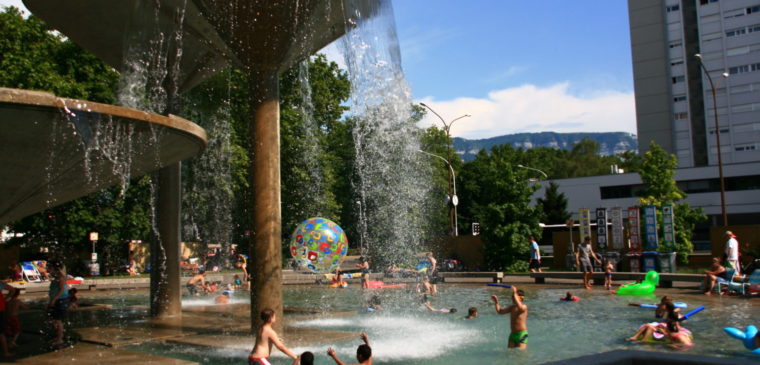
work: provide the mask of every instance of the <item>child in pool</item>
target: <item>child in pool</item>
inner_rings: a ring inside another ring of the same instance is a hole
[[[234,277],[233,281],[234,289],[240,289],[241,285],[242,287],[242,282],[239,276],[240,275],[235,274]]]
[[[354,365],[372,365],[373,361],[372,356],[372,350],[367,337],[366,333],[361,333],[359,337],[363,340],[364,344],[358,346],[356,354],[357,364],[351,364]],[[338,365],[347,365],[337,357],[333,348],[328,348],[327,353]]]
[[[572,295],[572,294],[569,290],[561,300],[566,301],[577,301],[580,299],[577,297]]]
[[[463,318],[468,319],[474,319],[478,317],[478,311],[476,307],[470,307],[468,311],[468,315],[465,317]]]
[[[670,318],[664,328],[660,327],[660,331],[664,332],[670,342],[669,347],[679,350],[685,350],[693,346],[692,339],[689,332],[683,330],[683,329],[680,325],[678,320],[674,318]]]
[[[605,273],[605,287],[607,290],[611,290],[611,285],[614,268],[614,266],[610,260],[609,259],[605,259],[604,267]]]
[[[272,326],[276,321],[276,313],[271,309],[265,309],[260,312],[260,317],[263,323],[257,334],[255,344],[249,356],[249,365],[269,365],[268,357],[269,358],[272,345],[276,347],[281,351],[293,359],[297,359],[297,355],[288,349],[284,344],[272,327]]]
[[[308,351],[304,352],[294,360],[293,365],[313,365],[314,363],[314,357],[313,353],[312,353]]]
[[[512,300],[513,304],[507,308],[502,309],[500,306],[498,297],[492,294],[491,298],[494,303],[496,312],[500,315],[510,313],[510,322],[511,332],[509,336],[508,343],[508,348],[518,348],[523,349],[527,348],[528,338],[528,333],[526,321],[528,314],[528,306],[523,303],[524,295],[523,290],[518,290],[514,284],[512,287]]]

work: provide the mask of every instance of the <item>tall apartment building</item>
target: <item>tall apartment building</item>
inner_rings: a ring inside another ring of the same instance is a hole
[[[737,164],[760,161],[760,0],[628,0],[629,10],[639,145],[642,152],[648,149],[649,141],[654,141],[677,156],[680,168],[717,165],[716,133],[720,133],[722,164]],[[703,71],[695,54],[701,54],[701,60],[715,87],[716,110],[713,97],[710,81]],[[715,129],[715,111],[720,127]]]

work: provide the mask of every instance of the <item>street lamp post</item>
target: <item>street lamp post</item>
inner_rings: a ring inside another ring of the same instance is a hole
[[[694,55],[705,74],[710,84],[713,102],[714,120],[717,149],[717,155],[720,186],[720,197],[721,211],[723,222],[723,227],[728,226],[728,222],[725,201],[725,186],[723,170],[720,136],[720,128],[718,120],[716,88],[710,75],[704,64],[703,65],[701,54],[698,53]],[[728,73],[721,74],[724,78],[728,77]]]
[[[453,195],[450,195],[450,201],[453,206],[453,214],[454,218],[453,227],[453,236],[458,236],[458,225],[457,212],[458,198],[456,194],[455,174],[452,166],[449,161],[441,156],[427,152],[422,150],[417,151],[427,155],[438,158],[445,162],[449,169],[450,173],[452,177],[451,181],[453,182]]]
[[[450,129],[455,121],[472,116],[468,114],[465,114],[454,119],[447,123],[439,114],[426,104],[421,102],[420,105],[426,108],[438,117],[441,121],[448,140],[451,143]],[[453,151],[453,145],[449,152],[448,160],[443,159],[450,166],[449,194],[452,198],[452,204],[455,197],[456,199],[455,180],[454,173],[449,162],[453,160],[452,149]],[[456,209],[456,204],[454,204],[453,209],[450,209],[450,226],[456,237],[458,231]],[[433,155],[433,156],[440,157],[440,156]],[[428,153],[423,151],[419,152]]]
[[[544,177],[546,179],[548,179],[548,175],[544,172],[542,170],[530,167],[525,166],[518,164],[517,167],[520,168],[531,170],[541,173]]]

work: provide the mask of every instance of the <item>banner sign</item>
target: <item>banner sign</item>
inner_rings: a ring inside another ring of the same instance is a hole
[[[612,234],[611,245],[612,249],[623,249],[624,247],[623,219],[622,214],[622,208],[618,207],[614,207],[610,209],[611,229]]]
[[[591,237],[591,227],[590,210],[585,208],[579,209],[580,217],[579,228],[580,236],[580,240],[582,243],[585,237]]]
[[[628,208],[628,225],[630,240],[630,249],[633,251],[641,251],[640,223],[639,207],[634,206]]]
[[[607,224],[607,208],[597,208],[596,211],[597,237],[598,249],[606,250],[608,245]]]
[[[649,205],[644,207],[644,212],[645,226],[647,249],[658,249],[657,219],[656,213],[658,207]]]
[[[671,250],[675,249],[674,224],[674,217],[673,206],[669,204],[662,206],[663,220],[663,236],[662,245]]]

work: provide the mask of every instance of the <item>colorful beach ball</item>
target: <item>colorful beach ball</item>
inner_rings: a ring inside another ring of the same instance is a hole
[[[290,252],[296,263],[300,267],[315,272],[326,273],[334,271],[346,256],[348,245],[347,238],[342,228],[329,219],[314,217],[301,222],[294,231],[291,237],[290,244]]]

